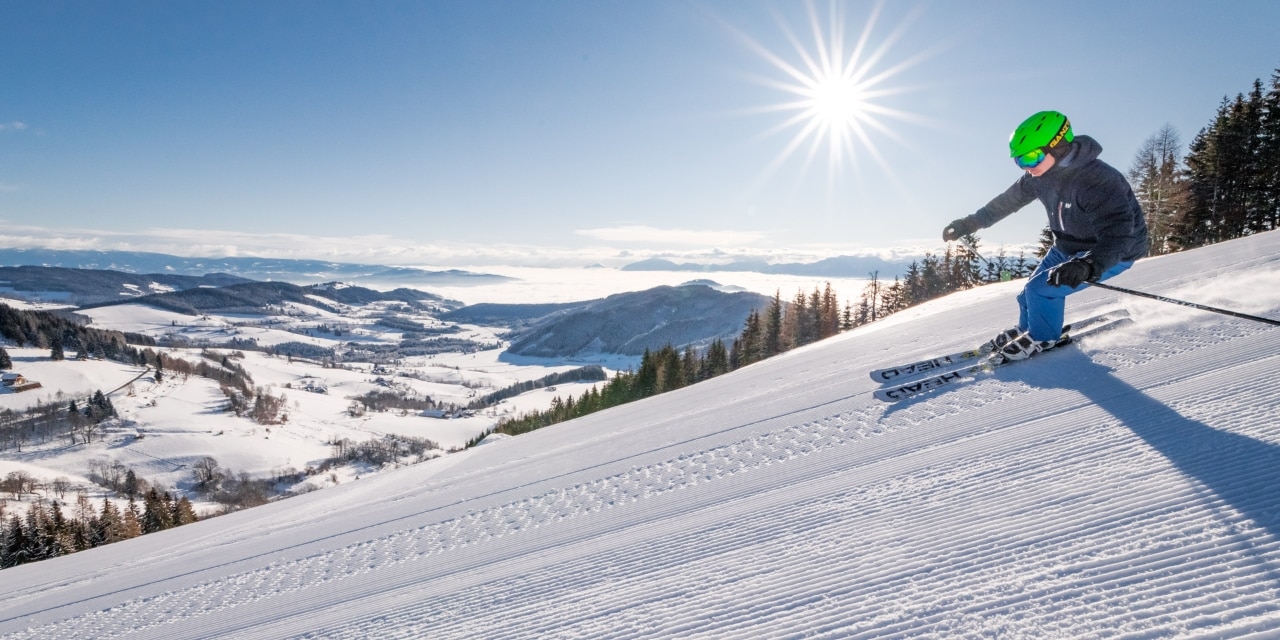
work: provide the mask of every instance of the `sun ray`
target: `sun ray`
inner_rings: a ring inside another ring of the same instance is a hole
[[[761,134],[761,139],[789,134],[788,138],[764,169],[764,178],[773,174],[793,159],[798,159],[805,174],[821,158],[826,159],[829,191],[847,167],[857,169],[863,156],[886,169],[888,162],[876,146],[878,138],[904,142],[888,123],[892,121],[919,121],[920,117],[880,101],[920,88],[894,86],[890,82],[931,54],[927,50],[889,64],[890,56],[920,12],[916,10],[881,39],[875,37],[884,14],[885,0],[876,1],[852,40],[844,5],[832,0],[824,17],[811,0],[805,3],[804,38],[776,11],[772,13],[787,46],[779,54],[730,26],[731,31],[780,75],[750,78],[753,82],[787,95],[787,100],[750,110],[755,113],[785,113],[781,121]]]

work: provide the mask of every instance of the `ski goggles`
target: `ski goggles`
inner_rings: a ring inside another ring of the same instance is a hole
[[[1038,148],[1024,154],[1014,157],[1014,160],[1018,167],[1025,170],[1032,169],[1039,165],[1044,161],[1048,154],[1044,148]]]

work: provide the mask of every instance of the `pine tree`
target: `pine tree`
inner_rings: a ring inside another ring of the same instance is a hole
[[[783,305],[780,295],[780,289],[775,291],[775,296],[768,309],[765,324],[765,335],[763,347],[763,357],[769,357],[785,350],[783,343]]]
[[[760,360],[762,351],[763,335],[759,313],[753,309],[748,315],[743,331],[733,344],[731,355],[732,368],[735,369],[746,366]]]
[[[659,351],[658,357],[660,369],[659,383],[657,387],[657,393],[662,393],[685,387],[686,383],[683,374],[684,369],[679,355],[672,345],[667,345]]]
[[[145,496],[141,525],[143,534],[158,532],[172,527],[172,510],[168,505],[168,500],[160,495],[156,489],[152,488]]]
[[[699,361],[700,360],[696,352],[692,346],[687,346],[681,359],[682,377],[686,384],[693,384],[701,380]]]
[[[139,481],[133,469],[128,469],[125,474],[122,489],[123,493],[130,498],[136,497],[139,492]]]
[[[97,545],[113,543],[123,539],[123,523],[121,513],[109,499],[104,498],[101,511],[94,524],[93,533],[93,539]]]
[[[912,304],[918,304],[937,297],[946,291],[947,284],[944,280],[945,269],[941,267],[939,258],[927,252],[921,262],[913,288]]]
[[[125,508],[121,513],[121,520],[120,539],[129,539],[137,537],[143,534],[142,520],[142,516],[135,500],[131,497]]]
[[[13,362],[8,352],[0,345],[0,369],[13,369]]]
[[[30,547],[22,519],[16,512],[10,518],[8,524],[4,528],[3,544],[0,550],[0,568],[8,568],[29,562],[28,553]]]
[[[192,523],[198,520],[191,503],[184,495],[174,502],[172,519],[175,526],[179,526]]]
[[[1270,88],[1263,99],[1259,146],[1260,177],[1260,209],[1259,216],[1265,229],[1280,229],[1280,68],[1273,73],[1270,83]]]
[[[883,288],[882,299],[882,317],[889,315],[910,306],[910,302],[907,296],[907,291],[904,278],[895,276],[894,281]]]
[[[1042,230],[1038,242],[1038,246],[1034,254],[1037,261],[1043,260],[1053,246],[1055,241],[1054,235],[1050,227],[1046,225]]]
[[[43,560],[49,557],[51,542],[47,534],[46,523],[48,515],[42,502],[37,502],[29,507],[24,527],[25,537],[25,557],[27,562],[34,562]]]
[[[9,568],[9,540],[10,533],[7,520],[0,516],[0,569]]]
[[[62,513],[59,501],[54,500],[51,505],[49,516],[45,523],[45,535],[48,542],[47,557],[51,558],[66,555],[75,551],[71,537],[68,522]]]
[[[997,272],[995,280],[989,280],[983,276],[983,266],[977,256],[967,247],[979,248],[979,238],[975,235],[966,236],[969,245],[961,244],[954,255],[948,253],[948,257],[951,264],[950,275],[951,284],[949,290],[954,291],[971,288],[983,282],[995,281],[999,279],[999,272],[1003,266],[999,263],[1004,254],[1003,249],[999,252],[995,261]]]
[[[821,293],[816,286],[812,293],[809,295],[804,315],[802,317],[804,328],[804,334],[806,339],[805,344],[811,343],[820,339],[821,335],[821,324],[822,304]]]
[[[825,339],[838,334],[841,329],[840,309],[837,297],[829,280],[825,285],[821,296],[819,330],[819,339]]]
[[[637,372],[636,391],[638,398],[646,398],[658,393],[659,385],[660,366],[657,357],[650,350],[646,349],[642,357],[640,368]]]
[[[730,371],[729,362],[729,355],[724,343],[719,339],[715,339],[708,348],[703,360],[703,379],[719,376]]]
[[[1244,167],[1246,174],[1243,178],[1244,192],[1242,196],[1245,218],[1244,222],[1245,228],[1241,235],[1249,235],[1266,231],[1274,227],[1269,224],[1271,216],[1265,193],[1265,187],[1267,174],[1266,167],[1267,163],[1263,155],[1263,138],[1265,113],[1266,109],[1261,80],[1255,80],[1245,104],[1241,122],[1243,154],[1246,161]]]
[[[1263,107],[1260,83],[1255,82],[1254,90],[1247,99],[1241,93],[1232,101],[1224,100],[1213,123],[1201,131],[1193,141],[1186,159],[1188,186],[1188,208],[1175,227],[1175,240],[1182,247],[1203,246],[1266,229],[1265,207],[1259,188],[1264,182],[1261,135],[1263,128]]]
[[[88,405],[88,415],[94,423],[98,423],[109,418],[117,416],[116,410],[108,397],[101,390],[97,390],[90,399]]]

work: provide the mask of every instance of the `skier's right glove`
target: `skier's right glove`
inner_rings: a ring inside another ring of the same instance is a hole
[[[977,223],[967,217],[958,219],[949,224],[944,230],[943,235],[943,239],[948,242],[957,240],[961,237],[978,231],[980,227]]]
[[[1090,257],[1077,257],[1053,267],[1048,274],[1048,283],[1054,286],[1075,288],[1086,282],[1096,281],[1101,276],[1101,271],[1098,266]]]

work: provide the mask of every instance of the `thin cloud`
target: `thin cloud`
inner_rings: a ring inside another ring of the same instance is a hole
[[[0,218],[0,248],[147,252],[189,257],[252,257],[444,268],[472,268],[494,266],[563,268],[580,268],[591,265],[618,267],[649,258],[663,258],[675,261],[718,263],[742,258],[777,262],[811,262],[838,255],[879,255],[887,258],[920,255],[927,249],[916,247],[876,248],[818,244],[785,247],[769,246],[765,232],[699,231],[654,228],[640,225],[581,230],[576,234],[595,240],[597,245],[582,247],[487,243],[416,243],[412,239],[378,234],[336,237],[286,233],[262,233],[201,229],[150,229],[130,232],[95,229],[60,229],[18,224]]]
[[[112,231],[97,229],[58,229],[16,224],[0,219],[0,248],[151,252],[187,257],[254,257],[394,265],[426,265],[449,267],[496,265],[557,267],[570,266],[579,267],[598,262],[611,262],[616,249],[543,247],[499,243],[473,244],[423,243],[389,235],[321,236],[287,233],[256,233],[202,229],[150,229],[133,232]]]
[[[746,231],[663,229],[640,225],[628,225],[615,227],[579,230],[575,231],[576,235],[591,238],[599,241],[626,244],[637,244],[649,246],[680,246],[685,247],[698,246],[707,247],[724,245],[729,246],[739,246],[759,242],[767,237],[763,232]]]

